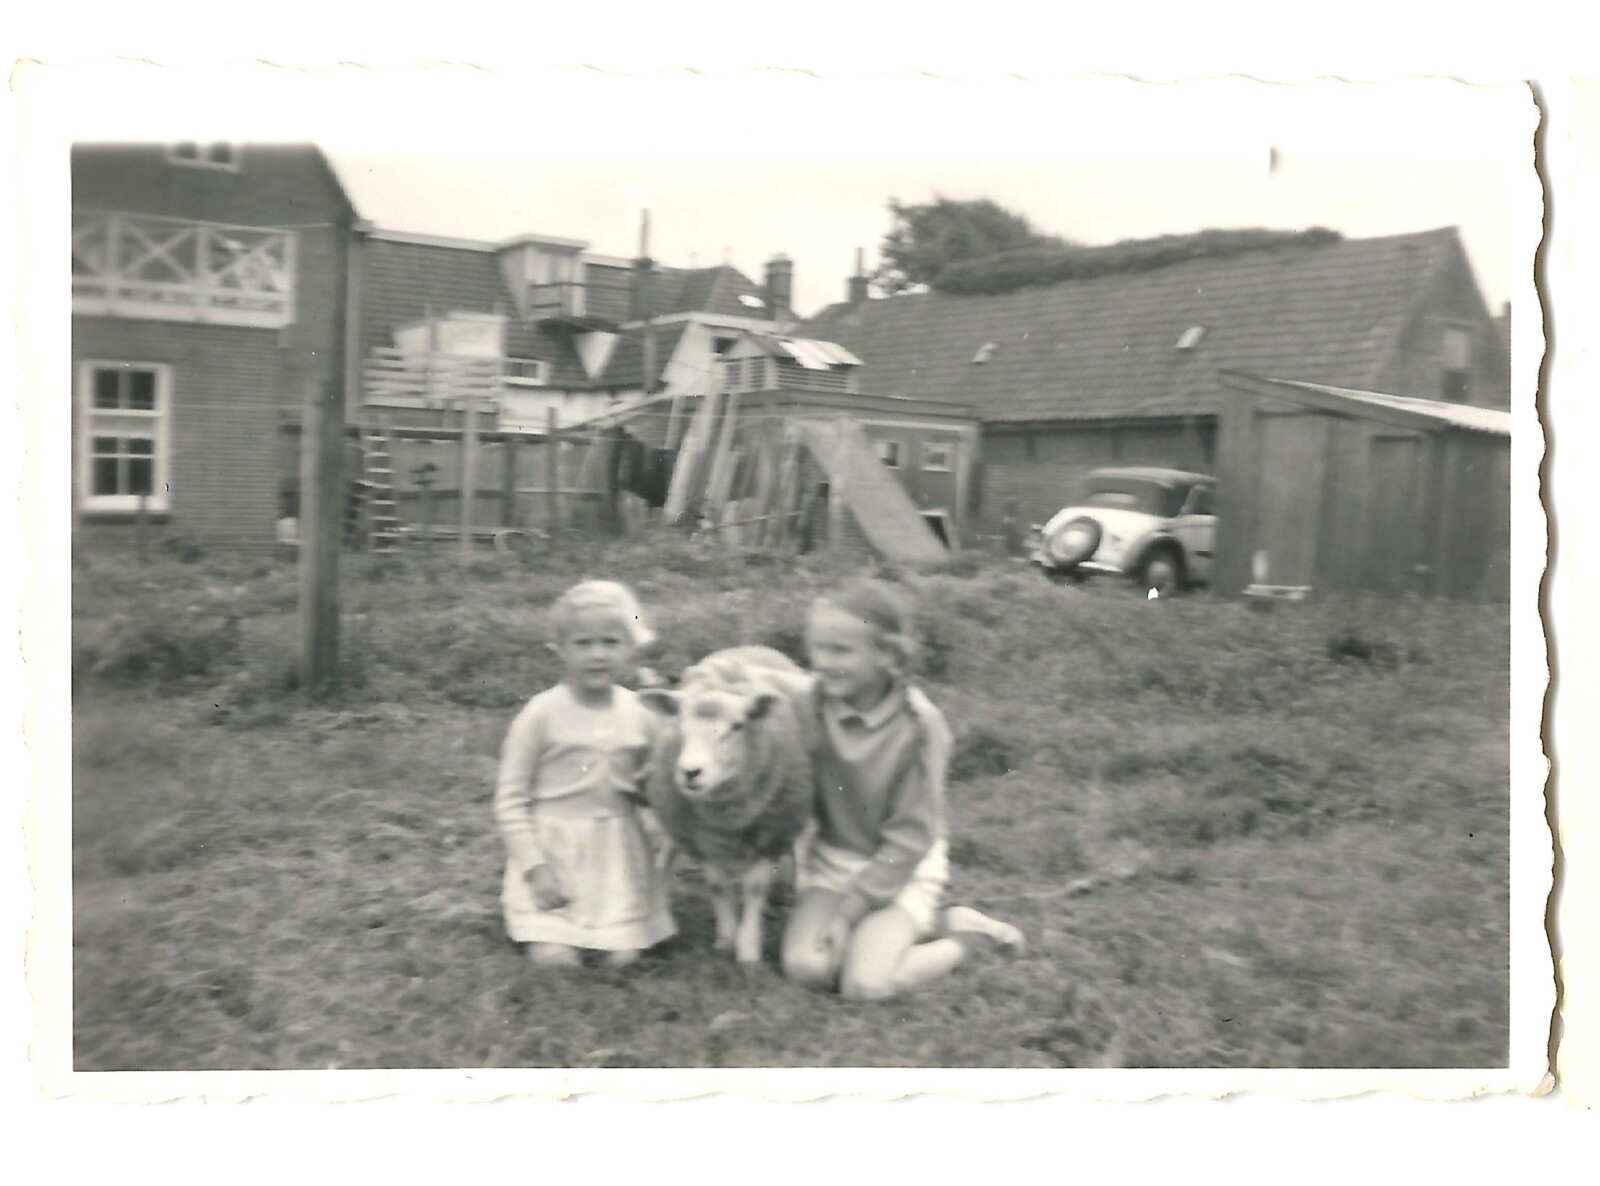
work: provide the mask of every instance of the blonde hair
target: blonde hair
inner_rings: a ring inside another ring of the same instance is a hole
[[[557,599],[550,612],[550,629],[557,640],[563,636],[578,612],[591,611],[611,614],[624,625],[634,645],[641,648],[654,641],[656,636],[645,621],[639,601],[630,589],[616,581],[588,580],[570,588]]]
[[[862,622],[871,629],[879,649],[888,657],[890,671],[899,679],[909,675],[916,655],[916,642],[910,610],[899,595],[881,581],[864,580],[824,594],[818,598],[816,604],[830,606]]]

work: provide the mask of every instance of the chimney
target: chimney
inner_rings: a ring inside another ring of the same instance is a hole
[[[645,322],[642,337],[642,389],[645,395],[652,394],[656,381],[656,342],[653,321],[652,295],[653,263],[649,254],[649,212],[644,210],[641,217],[639,255],[634,264],[634,319]]]
[[[849,304],[853,306],[863,303],[869,299],[869,279],[864,273],[863,252],[862,248],[857,248],[856,253],[854,274],[849,278],[847,290],[847,299]]]
[[[793,263],[786,255],[778,254],[767,262],[765,278],[765,297],[771,319],[781,325],[792,320],[792,297]]]

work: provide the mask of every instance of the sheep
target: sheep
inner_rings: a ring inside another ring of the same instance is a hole
[[[716,921],[717,951],[732,951],[740,964],[760,962],[763,912],[780,860],[790,852],[812,824],[814,807],[812,728],[808,711],[810,677],[783,655],[767,648],[741,647],[715,653],[685,673],[678,690],[650,689],[639,693],[640,702],[673,719],[655,745],[646,782],[647,799],[671,845],[701,865],[710,891]]]

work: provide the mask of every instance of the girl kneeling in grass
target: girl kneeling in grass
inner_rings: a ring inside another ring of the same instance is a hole
[[[538,965],[577,965],[584,950],[602,951],[611,965],[633,963],[641,951],[671,936],[675,929],[636,793],[660,720],[616,681],[631,669],[637,648],[652,639],[635,597],[624,585],[592,580],[566,591],[551,610],[552,647],[566,669],[561,683],[533,697],[510,726],[503,748],[494,812],[508,853],[501,902],[509,937],[528,946],[528,956]]]
[[[912,650],[907,618],[893,594],[881,584],[867,583],[818,599],[808,617],[807,641],[814,671],[818,731],[817,794],[818,832],[796,869],[798,896],[783,940],[782,963],[788,977],[856,999],[880,999],[918,988],[949,973],[976,948],[1021,949],[1024,940],[1018,929],[966,907],[940,907],[948,873],[944,787],[951,736],[942,714],[905,678]]]

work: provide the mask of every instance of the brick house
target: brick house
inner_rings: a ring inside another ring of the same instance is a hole
[[[75,541],[97,547],[130,542],[141,517],[152,533],[180,536],[208,545],[267,549],[284,508],[279,424],[284,409],[298,407],[312,385],[343,382],[348,351],[343,337],[350,262],[359,230],[353,207],[322,153],[312,145],[186,143],[75,145],[71,152],[72,218],[73,497]]]
[[[793,266],[781,256],[768,263],[763,287],[731,267],[677,268],[589,253],[582,241],[530,235],[495,243],[377,230],[367,240],[360,312],[360,340],[365,372],[362,406],[395,422],[419,425],[452,421],[448,395],[465,381],[492,396],[495,422],[504,427],[543,428],[551,409],[561,424],[576,423],[657,394],[699,394],[715,383],[717,357],[747,331],[769,331],[788,321]]]
[[[981,475],[974,488],[983,532],[994,535],[1011,501],[1024,521],[1048,518],[1087,469],[1111,464],[1149,464],[1196,470],[1214,469],[1223,370],[1505,409],[1509,404],[1509,363],[1503,327],[1486,307],[1456,229],[1378,238],[1299,242],[979,296],[926,292],[869,301],[859,276],[850,282],[850,299],[823,311],[795,332],[840,343],[864,362],[859,381],[862,392],[954,402],[972,407],[983,422]]]

